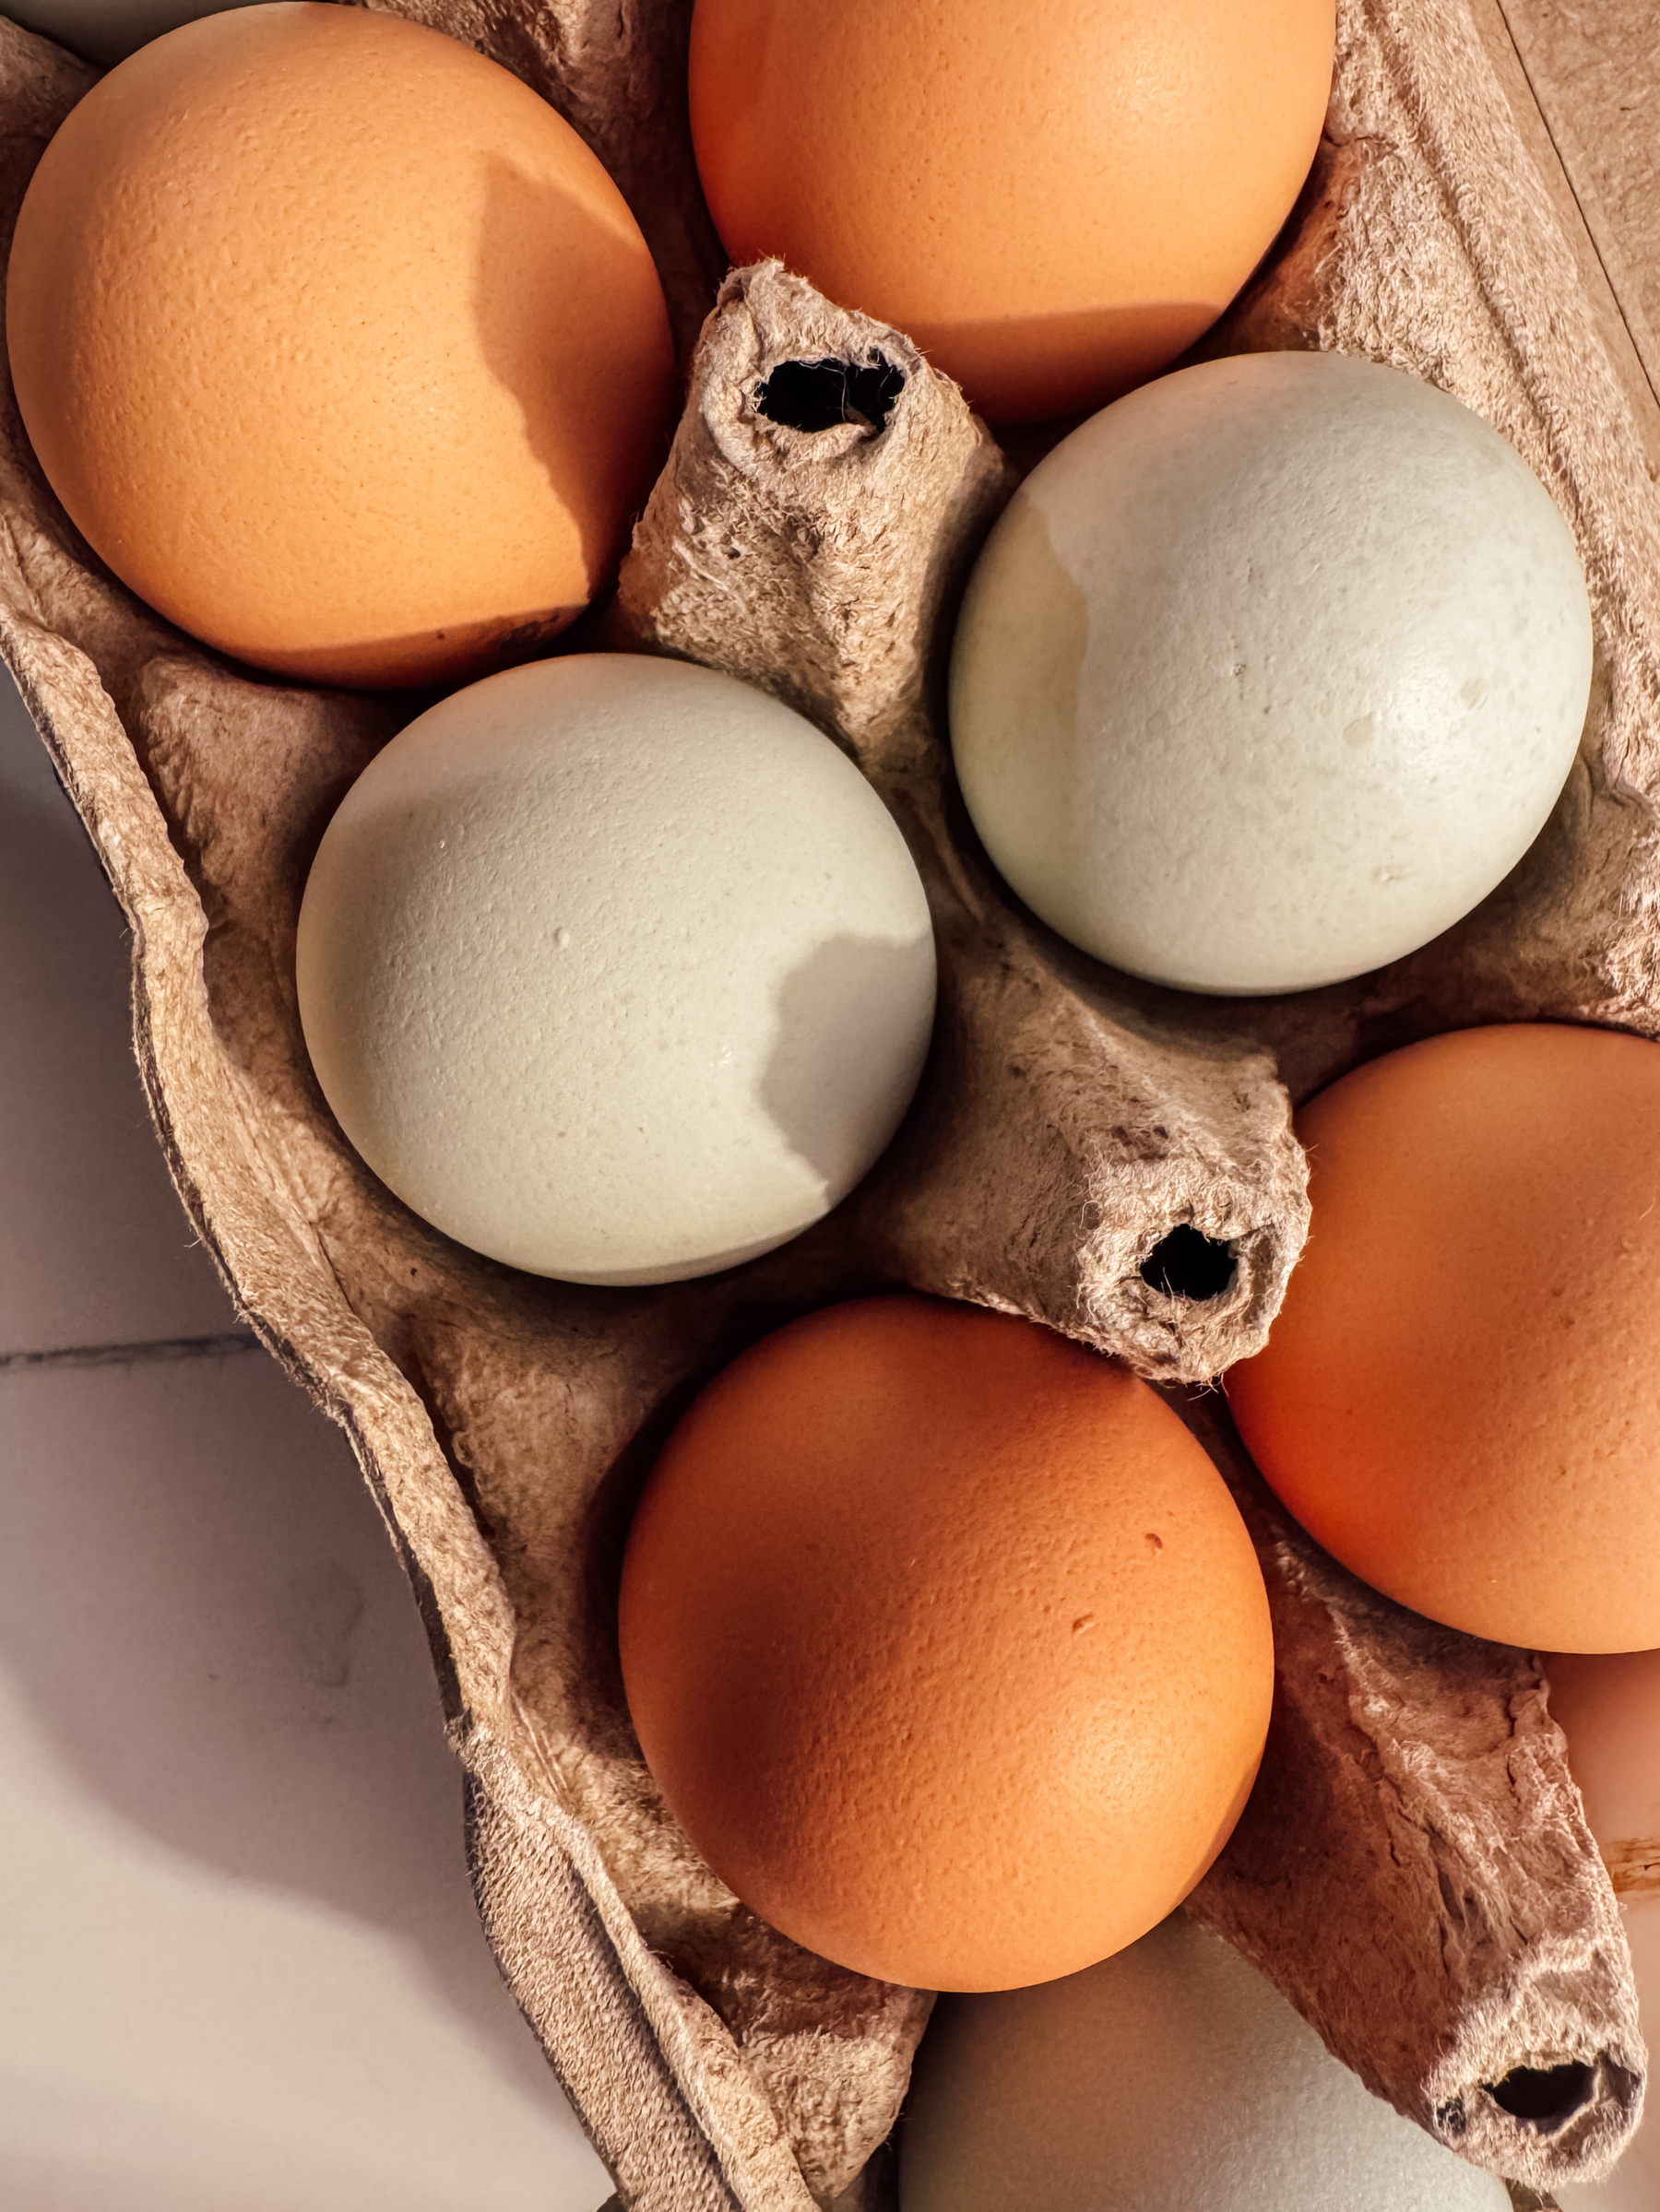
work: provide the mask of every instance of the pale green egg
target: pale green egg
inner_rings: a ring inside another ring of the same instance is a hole
[[[1261,993],[1305,988],[1374,969],[1441,934],[1492,891],[1540,833],[1572,766],[1589,700],[1593,630],[1572,534],[1519,454],[1480,417],[1429,384],[1363,360],[1285,352],[1225,359],[1168,375],[1106,408],[1064,440],[1025,481],[992,533],[972,575],[953,648],[952,744],[967,809],[994,864],[1037,915],[1089,954],[1149,979],[1206,992]]]
[[[1512,2212],[1504,2183],[1463,2161],[1367,2090],[1263,1977],[1225,1942],[1177,1913],[1128,1949],[1079,1974],[1024,1990],[942,1999],[920,2045],[901,2132],[901,2212]]]
[[[707,669],[644,656],[571,656],[495,675],[449,696],[397,736],[352,787],[326,831],[307,883],[298,930],[298,993],[306,1042],[322,1090],[349,1139],[382,1180],[424,1219],[471,1248],[526,1271],[592,1283],[642,1283],[707,1273],[774,1248],[820,1218],[858,1183],[894,1134],[919,1079],[931,1035],[936,969],[928,900],[905,840],[873,788],[831,740],[769,695]]]

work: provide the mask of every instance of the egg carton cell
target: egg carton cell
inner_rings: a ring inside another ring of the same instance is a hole
[[[611,598],[578,633],[586,644],[685,657],[769,690],[843,745],[893,809],[930,890],[940,954],[941,1017],[921,1091],[894,1146],[848,1201],[785,1250],[706,1282],[606,1292],[536,1280],[473,1256],[419,1222],[366,1173],[329,1116],[305,1059],[294,994],[293,935],[307,868],[339,798],[409,713],[407,701],[289,687],[224,662],[142,609],[89,554],[42,481],[8,401],[0,461],[0,643],[134,923],[136,1042],[161,1140],[186,1207],[264,1340],[351,1437],[421,1604],[468,1786],[469,1841],[480,1908],[504,1970],[630,2203],[662,2212],[876,2212],[892,2202],[891,2137],[930,1996],[835,1970],[764,1926],[708,1872],[639,1760],[622,1693],[613,1624],[622,1532],[654,1452],[701,1382],[769,1328],[831,1300],[904,1284],[1041,1319],[1162,1385],[1227,1475],[1253,1536],[1275,1614],[1279,1693],[1260,1790],[1190,1909],[1259,1964],[1368,2086],[1529,2201],[1606,2167],[1636,2123],[1646,2062],[1615,1899],[1583,1820],[1537,1659],[1439,1629],[1364,1590],[1292,1528],[1246,1463],[1210,1382],[1262,1343],[1308,1226],[1293,1104],[1392,1045],[1472,1023],[1559,1017],[1660,1032],[1654,940],[1660,545],[1645,453],[1660,457],[1660,418],[1487,0],[1344,0],[1328,126],[1308,186],[1266,264],[1194,357],[1290,347],[1364,354],[1442,384],[1509,436],[1571,520],[1592,591],[1596,670],[1581,756],[1547,830],[1505,882],[1444,938],[1375,975],[1286,999],[1214,1003],[1110,974],[1021,910],[985,862],[953,784],[943,739],[943,652],[958,592],[983,535],[1050,432],[995,439],[911,342],[769,264],[727,274],[697,188],[684,112],[685,6],[425,0],[398,10],[480,46],[554,101],[614,174],[655,253],[691,390],[674,445]],[[42,148],[94,72],[49,43],[0,23],[7,222]]]

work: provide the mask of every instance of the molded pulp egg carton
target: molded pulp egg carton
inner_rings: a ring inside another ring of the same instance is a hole
[[[306,868],[332,809],[376,749],[426,701],[296,690],[225,662],[137,604],[87,550],[43,483],[7,393],[0,449],[0,643],[134,926],[136,1042],[159,1130],[184,1203],[262,1338],[351,1437],[424,1611],[467,1790],[480,1906],[504,1969],[629,2205],[661,2212],[869,2212],[893,2203],[893,2130],[930,1996],[851,1975],[801,1951],[750,1915],[701,1863],[642,1768],[621,1692],[612,1618],[620,1548],[634,1492],[668,1425],[701,1381],[764,1331],[827,1300],[898,1283],[1035,1316],[1163,1384],[1228,1473],[1257,1543],[1275,1616],[1278,1694],[1262,1780],[1239,1828],[1190,1908],[1259,1963],[1369,2086],[1536,2205],[1555,2182],[1601,2171],[1636,2124],[1646,2063],[1614,1896],[1583,1821],[1536,1658],[1445,1632],[1366,1591],[1286,1523],[1241,1456],[1208,1380],[1262,1343],[1308,1224],[1290,1105],[1356,1062],[1422,1035],[1476,1023],[1553,1016],[1658,1031],[1656,794],[1660,787],[1660,411],[1563,174],[1494,0],[1343,0],[1330,120],[1309,185],[1263,268],[1201,352],[1315,347],[1371,356],[1441,384],[1502,429],[1576,530],[1596,619],[1595,696],[1577,767],[1547,830],[1515,872],[1461,926],[1412,957],[1357,982],[1284,1000],[1210,1001],[1130,981],[1070,951],[1023,913],[989,871],[953,790],[940,714],[941,653],[967,563],[1041,434],[997,443],[910,344],[771,264],[728,275],[692,167],[682,86],[689,0],[414,0],[402,7],[501,60],[571,118],[619,179],[658,258],[691,382],[683,422],[612,596],[571,643],[687,656],[776,692],[845,745],[902,822],[931,891],[941,953],[941,1015],[923,1088],[900,1136],[869,1179],[830,1219],[787,1248],[717,1279],[639,1291],[581,1289],[516,1274],[446,1242],[382,1189],[344,1143],[310,1074],[294,1006],[292,937]],[[40,150],[95,71],[0,21],[5,235]],[[1492,2091],[1517,2066],[1550,2074],[1560,2093],[1530,2120]],[[788,361],[847,365],[835,374],[768,380]]]

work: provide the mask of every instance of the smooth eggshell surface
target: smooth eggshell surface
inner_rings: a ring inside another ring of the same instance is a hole
[[[1183,1898],[1223,1846],[1245,1802],[1263,1750],[1273,1688],[1273,1644],[1262,1574],[1235,1504],[1205,1452],[1156,1392],[1120,1366],[1032,1321],[940,1300],[879,1297],[829,1307],[771,1334],[723,1371],[684,1414],[658,1459],[629,1531],[620,1594],[620,1653],[629,1707],[650,1772],[707,1863],[749,1908],[803,1946],[857,1971],[915,1987],[999,1989],[1064,1974],[1135,1939]]]
[[[534,1272],[594,1283],[645,1283],[707,1272],[775,1247],[819,1218],[858,1181],[895,1132],[920,1072],[931,1026],[935,960],[926,895],[900,833],[867,782],[830,740],[770,697],[702,668],[646,657],[591,655],[499,673],[446,699],[400,733],[356,783],[327,829],[308,881],[299,925],[298,983],[306,1041],[327,1102],[369,1166],[421,1216],[473,1249]]]
[[[776,254],[836,301],[903,328],[993,421],[1036,420],[1093,408],[1171,361],[1221,313],[1271,242],[1299,192],[1317,148],[1333,77],[1333,0],[1085,0],[1043,7],[1008,0],[696,0],[690,53],[690,107],[700,174],[721,239],[737,263]]]
[[[1571,536],[1545,491],[1500,433],[1452,397],[1405,374],[1344,356],[1287,353],[1231,358],[1179,372],[1117,402],[1064,440],[1019,489],[977,562],[955,637],[951,675],[951,740],[968,810],[994,863],[1023,899],[1062,935],[1104,961],[1168,985],[1230,994],[1299,989],[1372,969],[1431,939],[1476,905],[1517,862],[1546,821],[1572,763],[1588,702],[1592,644],[1587,596]]]
[[[183,26],[122,62],[74,109],[46,149],[20,208],[7,277],[6,339],[20,412],[43,470],[76,525],[125,583],[178,625],[232,656],[290,677],[357,684],[414,684],[456,677],[524,654],[570,623],[610,574],[627,524],[665,457],[675,385],[666,309],[648,250],[620,193],[573,128],[504,67],[431,28],[359,7],[299,4],[243,7]]]
[[[1614,1655],[1552,1655],[1547,1661],[1551,1709],[1567,1737],[1571,1769],[1583,1797],[1586,1818],[1613,1879],[1630,1949],[1643,2030],[1652,2050],[1660,2040],[1660,1650]],[[1557,2187],[1562,2212],[1653,2212],[1660,2203],[1660,2128],[1652,2100],[1646,2117],[1612,2174],[1600,2183]]]
[[[1511,2212],[1502,2182],[1462,2161],[1366,2090],[1265,1980],[1225,1942],[1178,1915],[1103,1965],[1038,1988],[941,2001],[920,2044],[901,2133],[901,2212]]]
[[[1583,1797],[1587,1822],[1625,1895],[1660,1898],[1660,1649],[1612,1655],[1556,1655],[1547,1662],[1551,1709],[1567,1734],[1573,1774]]]
[[[1538,1023],[1437,1035],[1367,1063],[1319,1094],[1297,1114],[1296,1132],[1310,1157],[1310,1233],[1263,1351],[1229,1369],[1226,1390],[1241,1434],[1265,1479],[1306,1529],[1353,1572],[1402,1603],[1469,1634],[1539,1650],[1620,1651],[1660,1646],[1660,1043],[1614,1031]]]

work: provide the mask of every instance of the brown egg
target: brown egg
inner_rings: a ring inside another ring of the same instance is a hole
[[[1139,1937],[1188,1892],[1225,1841],[1249,1792],[1264,1741],[1272,1687],[1272,1643],[1263,1579],[1236,1508],[1203,1449],[1153,1390],[1105,1359],[1026,1320],[924,1298],[881,1298],[828,1308],[768,1337],[717,1377],[680,1422],[656,1466],[629,1532],[621,1594],[621,1654],[630,1709],[652,1775],[714,1871],[762,1918],[840,1965],[907,1984],[962,1989],[1006,1988],[1072,1972]]]
[[[664,454],[673,374],[665,306],[647,249],[617,189],[567,124],[510,73],[456,41],[395,17],[332,5],[270,5],[207,18],[145,46],[95,86],[50,143],[23,203],[9,266],[6,313],[11,366],[25,425],[51,484],[92,547],[134,590],[179,625],[231,655],[289,676],[350,683],[409,684],[466,674],[553,637],[602,584]]]
[[[993,421],[1031,420],[1096,407],[1168,363],[1214,321],[1243,283],[1292,207],[1316,150],[1330,90],[1334,46],[1334,0],[1150,0],[1038,6],[1014,0],[696,0],[691,45],[691,113],[700,173],[719,235],[736,262],[777,254],[836,301],[903,328]]]
[[[1533,1648],[1592,1653],[1660,1646],[1660,1046],[1634,1036],[1584,1027],[1536,1023],[1465,1031],[1414,1045],[1366,1065],[1315,1097],[1296,1120],[1311,1162],[1312,1232],[1264,1351],[1229,1372],[1227,1395],[1265,1479],[1311,1533],[1354,1572],[1407,1606],[1475,1635]]]

